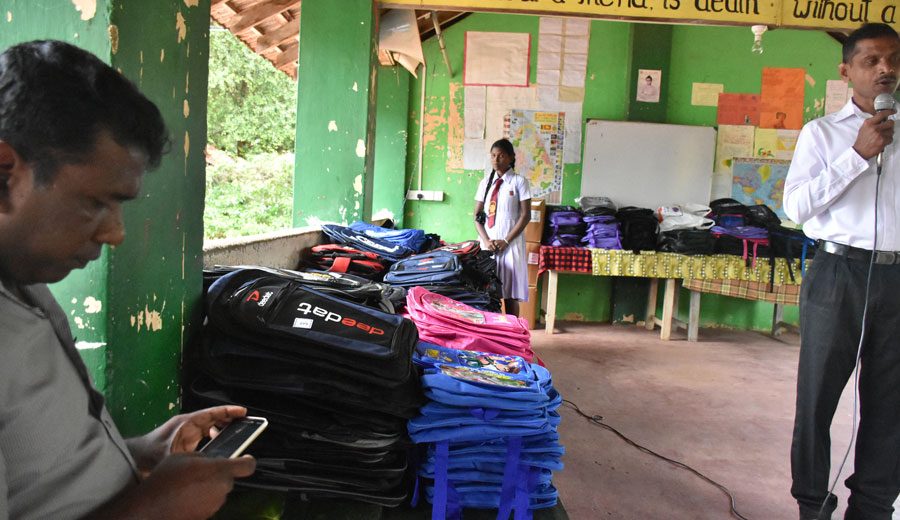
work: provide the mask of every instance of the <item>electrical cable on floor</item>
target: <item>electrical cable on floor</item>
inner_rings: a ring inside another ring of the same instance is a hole
[[[870,288],[875,256],[877,248],[878,204],[881,173],[880,166],[877,172],[875,188],[874,221],[873,242],[867,274],[864,297],[864,304],[861,321],[861,329],[854,370],[854,386],[851,437],[839,468],[816,517],[821,517],[827,503],[835,488],[847,461],[856,437],[857,431],[858,398],[859,378],[859,368],[865,335]]]
[[[582,411],[578,405],[571,401],[563,399],[563,402],[573,409],[577,413],[593,424],[608,430],[616,435],[628,444],[645,453],[653,456],[692,473],[722,491],[730,499],[730,513],[740,520],[749,520],[737,511],[735,498],[731,491],[723,485],[715,481],[688,465],[660,454],[635,442],[613,427],[603,422],[602,416],[598,415],[589,415]]]

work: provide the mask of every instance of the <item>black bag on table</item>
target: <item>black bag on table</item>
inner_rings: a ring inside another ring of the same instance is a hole
[[[615,217],[620,223],[620,233],[622,249],[638,253],[643,250],[652,251],[656,249],[659,224],[654,211],[650,209],[628,206],[619,209]]]
[[[751,206],[747,207],[746,219],[748,225],[760,227],[768,229],[774,227],[780,227],[782,223],[781,219],[778,216],[771,208],[763,204]]]
[[[710,202],[711,218],[715,221],[716,225],[723,227],[735,227],[748,225],[747,219],[748,207],[742,203],[732,198],[720,198]]]
[[[680,229],[660,233],[658,239],[658,250],[662,252],[669,252],[690,255],[702,255],[713,254],[715,247],[715,239],[709,230],[691,229]]]

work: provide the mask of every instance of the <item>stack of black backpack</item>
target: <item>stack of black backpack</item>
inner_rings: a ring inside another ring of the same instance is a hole
[[[620,223],[620,233],[622,249],[638,253],[642,251],[656,251],[659,225],[655,212],[651,209],[628,206],[619,209],[616,214],[616,218]]]
[[[417,371],[412,365],[412,354],[419,336],[412,321],[392,313],[403,290],[346,275],[330,273],[305,273],[258,268],[219,269],[206,275],[206,322],[198,358],[199,374],[192,382],[185,403],[192,408],[234,403],[247,407],[250,415],[265,416],[270,425],[249,450],[257,459],[257,472],[239,485],[274,490],[296,492],[314,498],[345,498],[393,507],[405,501],[408,489],[406,421],[415,414],[423,400]]]
[[[500,311],[500,282],[496,274],[496,262],[490,252],[482,251],[477,241],[469,241],[445,246],[429,252],[408,257],[393,264],[384,279],[385,283],[400,287],[410,287],[419,286],[481,310],[496,312]]]

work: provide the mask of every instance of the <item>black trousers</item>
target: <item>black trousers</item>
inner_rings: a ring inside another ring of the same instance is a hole
[[[801,518],[814,518],[826,496],[830,481],[830,426],[841,394],[854,368],[859,340],[868,263],[819,251],[803,281],[800,303],[801,348],[798,372],[796,411],[791,455],[793,484],[791,490],[800,507]],[[851,493],[845,519],[890,520],[894,501],[900,491],[900,265],[876,265],[872,274],[865,341],[863,345],[860,372],[860,420],[854,461],[855,471],[845,482]]]

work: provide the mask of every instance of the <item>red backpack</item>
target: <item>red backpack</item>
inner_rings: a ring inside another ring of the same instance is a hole
[[[388,269],[390,263],[378,254],[374,253],[361,251],[348,246],[336,244],[325,244],[312,247],[310,261],[316,268],[332,272],[348,273],[379,281]]]

